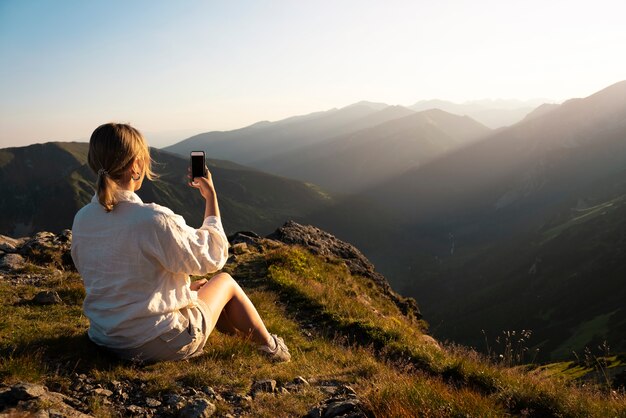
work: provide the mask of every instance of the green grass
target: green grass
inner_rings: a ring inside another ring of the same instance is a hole
[[[139,366],[119,361],[90,342],[86,335],[88,322],[80,310],[84,293],[79,275],[74,272],[56,272],[52,268],[38,286],[0,282],[0,296],[6,302],[0,306],[0,379],[7,384],[19,381],[41,382],[61,392],[69,390],[72,373],[85,373],[101,383],[128,379],[143,382],[147,396],[158,397],[164,393],[180,391],[183,384],[195,387],[211,386],[219,393],[247,394],[254,380],[272,378],[282,385],[301,375],[313,384],[288,394],[262,394],[244,407],[247,414],[260,417],[301,416],[328,396],[315,383],[327,381],[346,383],[355,389],[367,410],[374,416],[503,416],[528,413],[545,416],[616,416],[626,411],[624,395],[609,396],[593,386],[582,388],[555,376],[554,369],[529,371],[497,365],[472,350],[456,346],[437,348],[423,339],[426,324],[402,315],[394,303],[380,294],[370,279],[351,275],[342,262],[315,257],[302,248],[267,243],[262,252],[253,252],[238,256],[237,263],[226,268],[240,283],[259,311],[270,331],[283,336],[292,353],[291,363],[274,364],[268,361],[247,341],[215,331],[210,336],[202,356],[183,362],[163,362],[146,366]],[[42,288],[57,290],[64,301],[62,305],[38,306],[27,303]],[[94,398],[89,405],[95,416],[111,416],[114,411]],[[233,412],[231,404],[219,400],[216,405],[221,414]]]
[[[573,227],[592,220],[599,216],[605,215],[608,211],[613,211],[622,206],[625,202],[625,198],[621,196],[619,197],[599,204],[592,207],[581,210],[576,210],[574,215],[569,219],[547,230],[543,234],[543,241],[539,242],[542,245],[558,236],[565,231]]]
[[[599,315],[588,321],[582,322],[572,334],[570,338],[565,341],[550,354],[555,358],[561,358],[566,357],[572,353],[582,351],[585,347],[588,341],[592,340],[594,336],[601,336],[606,334],[609,328],[608,326],[611,316],[617,312],[617,310],[603,315]]]

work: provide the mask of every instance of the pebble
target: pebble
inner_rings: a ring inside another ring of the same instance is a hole
[[[144,412],[142,408],[138,406],[135,405],[131,405],[127,407],[126,410],[132,414],[140,414]]]
[[[253,395],[260,392],[265,392],[272,393],[276,391],[276,380],[270,379],[265,379],[263,380],[255,381],[252,385],[250,392]]]
[[[102,388],[97,388],[93,390],[93,393],[97,395],[108,397],[113,395],[113,392],[110,390]]]
[[[153,398],[146,398],[145,402],[148,407],[155,408],[161,405],[161,402]]]

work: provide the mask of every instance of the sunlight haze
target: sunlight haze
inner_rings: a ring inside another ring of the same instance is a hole
[[[626,44],[626,33],[623,29],[624,3],[616,1],[523,1],[438,1],[338,1],[177,2],[155,1],[31,1],[1,0],[0,5],[0,147],[21,146],[36,142],[86,140],[97,125],[112,120],[131,123],[147,134],[154,133],[154,146],[168,145],[195,133],[239,128],[261,120],[273,120],[338,107],[365,100],[410,106],[421,100],[438,99],[459,102],[500,98],[525,100],[539,98],[559,102],[575,97],[584,97],[625,78],[626,59],[617,47]]]

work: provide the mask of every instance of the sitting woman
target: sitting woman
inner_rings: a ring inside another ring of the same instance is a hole
[[[74,219],[71,253],[75,265],[82,277],[86,292],[83,309],[90,322],[88,336],[94,343],[107,348],[123,358],[143,362],[186,359],[201,354],[213,327],[228,334],[241,334],[255,342],[260,350],[276,361],[290,361],[290,353],[281,338],[269,333],[253,304],[235,280],[227,273],[216,274],[209,280],[204,279],[191,283],[189,275],[204,275],[221,270],[228,257],[228,243],[221,221],[216,193],[210,172],[204,177],[189,179],[188,185],[197,188],[206,202],[203,225],[198,229],[188,226],[183,218],[168,208],[154,203],[145,204],[135,192],[140,188],[145,177],[154,179],[148,146],[139,131],[129,125],[110,123],[98,127],[92,134],[89,145],[88,164],[97,175],[97,190],[90,203],[79,210]]]

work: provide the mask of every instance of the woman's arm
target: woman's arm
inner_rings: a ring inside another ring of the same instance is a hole
[[[205,212],[204,216],[205,220],[209,216],[215,216],[220,217],[219,209],[216,192],[214,186],[211,173],[205,165],[207,176],[205,177],[199,177],[191,178],[191,168],[188,168],[188,176],[189,180],[188,185],[199,189],[201,194],[205,200]]]

